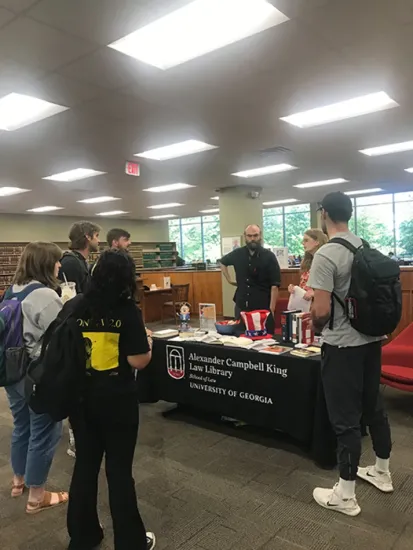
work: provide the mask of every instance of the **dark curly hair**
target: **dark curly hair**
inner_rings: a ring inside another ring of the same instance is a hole
[[[86,292],[87,297],[91,303],[93,309],[101,311],[109,310],[118,305],[122,302],[133,298],[136,292],[136,270],[134,262],[130,255],[124,250],[111,249],[103,252],[99,258],[93,269],[90,283]]]

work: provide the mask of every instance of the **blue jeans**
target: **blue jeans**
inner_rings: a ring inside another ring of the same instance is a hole
[[[8,398],[14,422],[14,426],[11,444],[11,463],[14,474],[25,478],[26,487],[41,487],[45,485],[54,456],[56,448],[62,435],[62,422],[54,422],[49,415],[34,413],[26,403],[24,392],[24,380],[16,384],[5,388]]]

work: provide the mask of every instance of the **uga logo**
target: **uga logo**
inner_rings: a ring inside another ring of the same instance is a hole
[[[166,347],[167,371],[170,376],[176,380],[184,379],[185,373],[185,356],[183,347],[177,346],[167,345]]]

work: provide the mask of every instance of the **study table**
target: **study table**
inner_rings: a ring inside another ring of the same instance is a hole
[[[321,362],[319,357],[305,359],[287,354],[277,356],[239,348],[190,342],[178,342],[156,339],[154,343],[152,361],[137,377],[141,402],[152,403],[161,400],[238,419],[250,425],[282,431],[307,448],[315,462],[324,467],[335,466],[335,438],[328,419],[321,379]]]

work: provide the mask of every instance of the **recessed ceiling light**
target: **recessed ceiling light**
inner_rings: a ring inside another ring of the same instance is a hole
[[[149,209],[155,209],[172,208],[182,206],[184,205],[180,203],[165,203],[167,204],[163,204],[148,206]]]
[[[218,196],[213,196],[215,197],[211,197],[211,200],[219,200],[220,197]]]
[[[344,194],[352,196],[355,195],[367,194],[376,193],[383,191],[383,189],[379,188],[373,188],[371,189],[358,190],[352,191],[348,191],[344,193]]]
[[[55,181],[62,182],[70,182],[84,179],[104,174],[107,172],[97,171],[92,169],[78,168],[75,169],[42,178],[42,179]]]
[[[361,150],[359,152],[368,156],[378,156],[407,151],[413,150],[413,141],[404,142],[375,147]]]
[[[198,211],[201,213],[207,214],[218,213],[220,211],[219,208],[211,208],[213,209],[209,209]]]
[[[153,187],[145,189],[143,191],[159,193],[165,192],[176,191],[185,189],[195,187],[195,186],[184,183],[173,183],[175,184],[170,184],[161,186]]]
[[[64,111],[68,110],[68,107],[55,104],[33,97],[16,93],[11,93],[0,99],[0,130],[13,131]]]
[[[29,212],[40,213],[44,212],[48,212],[52,211],[59,210],[63,209],[63,207],[51,206],[41,206],[43,207],[39,207],[27,210]]]
[[[0,187],[0,196],[3,197],[10,196],[22,193],[28,192],[31,190],[25,189],[23,189],[15,187]]]
[[[88,199],[84,199],[76,202],[81,203],[91,204],[108,202],[120,200],[120,198],[109,196],[100,196],[102,197],[97,197]]]
[[[413,167],[406,169],[404,170],[409,173],[413,173]]]
[[[133,156],[143,157],[148,159],[162,161],[185,156],[217,148],[217,146],[212,145],[193,139],[161,147],[136,154]]]
[[[163,214],[165,215],[160,215],[152,216],[148,219],[165,219],[169,218],[178,217],[174,214]]]
[[[282,164],[273,165],[242,171],[236,173],[232,173],[231,175],[244,178],[248,178],[283,172],[297,169],[297,167],[284,163],[280,163]]]
[[[263,202],[263,206],[278,205],[292,203],[297,202],[297,199],[282,199],[284,200],[271,201],[267,202]]]
[[[348,180],[341,178],[334,178],[336,179],[331,179],[319,181],[304,183],[295,185],[294,187],[299,188],[308,188],[322,186],[332,185],[337,184],[344,183],[348,182]]]
[[[112,48],[146,63],[164,70],[198,57],[285,22],[289,19],[266,0],[196,0],[109,45]]]
[[[113,216],[125,214],[126,214],[130,213],[122,210],[113,210],[115,211],[102,212],[97,214],[97,215],[102,216]]]
[[[282,120],[300,128],[304,128],[316,126],[363,115],[392,108],[399,106],[395,101],[388,96],[384,91],[374,93],[333,104],[321,107],[280,118]]]

